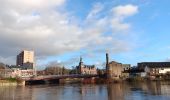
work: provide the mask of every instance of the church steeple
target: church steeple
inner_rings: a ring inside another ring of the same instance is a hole
[[[82,74],[82,70],[83,64],[82,57],[80,56],[79,69],[79,74]]]
[[[80,55],[80,62],[82,62],[82,57]]]
[[[82,58],[80,55],[80,59],[79,66],[81,67],[83,63]]]

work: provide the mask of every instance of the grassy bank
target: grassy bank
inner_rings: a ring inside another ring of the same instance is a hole
[[[16,86],[17,84],[17,79],[15,78],[4,78],[6,79],[1,79],[0,82],[0,86]]]
[[[135,77],[131,78],[127,78],[126,81],[131,82],[142,82],[146,80],[146,78],[140,77]]]

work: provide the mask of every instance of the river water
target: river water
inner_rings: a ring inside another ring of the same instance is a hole
[[[142,83],[122,83],[106,84],[94,85],[76,84],[56,85],[43,85],[25,86],[0,86],[0,100],[170,100],[170,82],[150,82],[144,83],[140,82]]]

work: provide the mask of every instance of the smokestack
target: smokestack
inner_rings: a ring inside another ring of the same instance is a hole
[[[106,75],[108,79],[110,75],[108,74],[110,74],[109,71],[109,56],[107,52],[106,55]]]
[[[109,63],[109,57],[107,52],[106,55],[106,68]]]

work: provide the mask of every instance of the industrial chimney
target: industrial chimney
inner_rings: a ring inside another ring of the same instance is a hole
[[[109,56],[107,52],[106,54],[106,75],[108,79],[110,75],[109,68]]]

